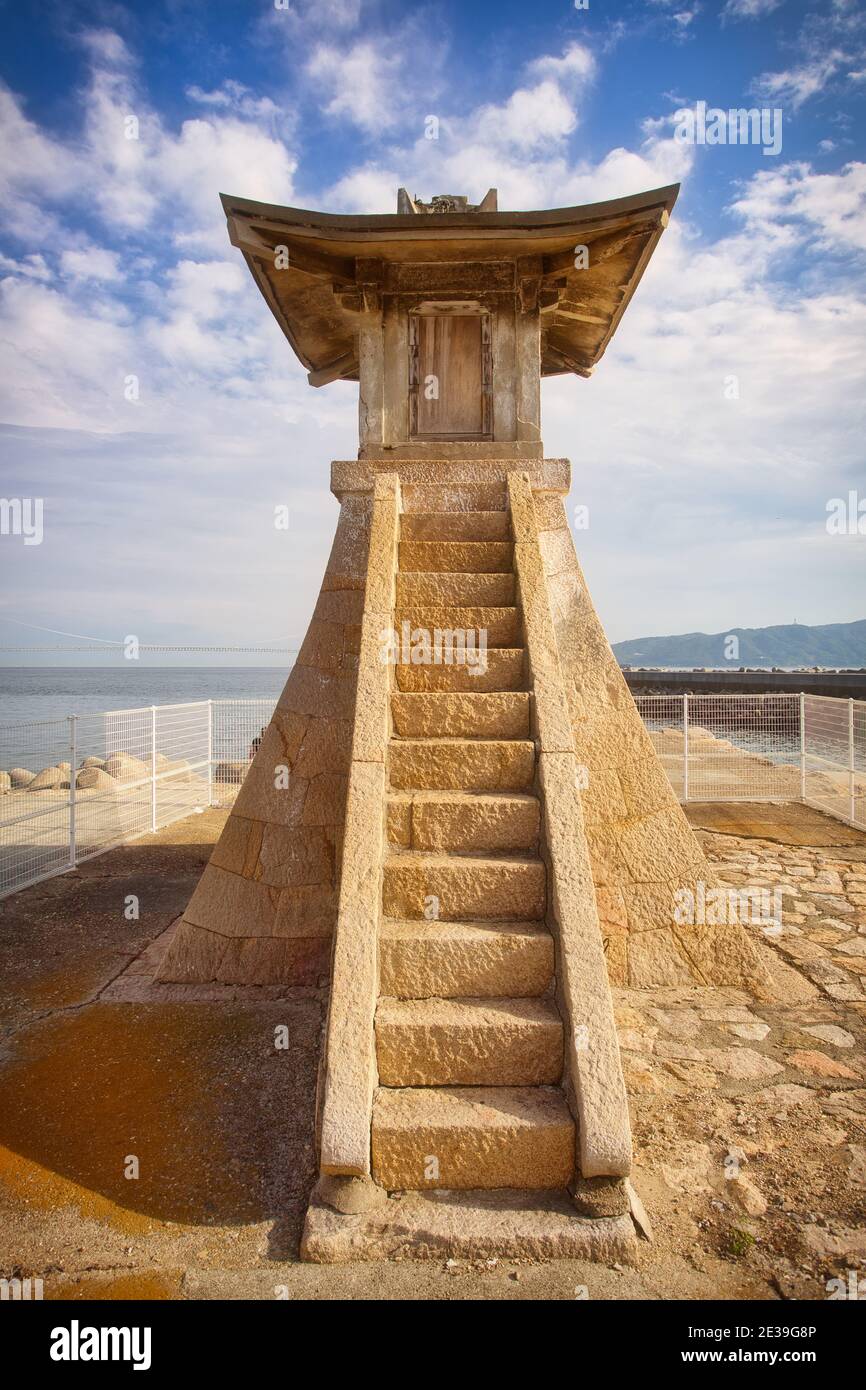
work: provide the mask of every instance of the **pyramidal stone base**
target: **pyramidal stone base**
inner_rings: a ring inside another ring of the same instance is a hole
[[[313,985],[328,973],[338,910],[348,781],[352,752],[365,589],[380,582],[384,559],[369,552],[374,480],[389,468],[399,474],[403,514],[426,516],[440,507],[453,512],[507,508],[507,476],[522,469],[530,479],[538,591],[524,593],[523,604],[543,601],[553,621],[550,658],[562,675],[574,748],[587,776],[580,803],[610,984],[633,988],[698,983],[744,987],[760,997],[772,992],[762,954],[740,924],[681,920],[677,902],[684,891],[699,903],[713,876],[670,784],[606,638],[580,568],[563,500],[571,481],[566,460],[395,461],[386,459],[333,463],[331,488],[342,501],[335,539],[308,633],[217,844],[157,974],[162,981]],[[469,580],[503,581],[504,575],[442,574],[434,542],[428,542],[427,573],[416,574],[412,589],[421,594],[425,580],[464,589]],[[442,695],[394,695],[421,714]],[[526,696],[475,696],[499,702],[497,709]],[[571,794],[550,778],[547,797]],[[514,738],[514,730],[504,727],[484,737]],[[407,726],[396,729],[402,738],[426,734]],[[399,777],[398,741],[390,776]]]
[[[314,1195],[309,1206],[301,1246],[301,1259],[311,1262],[329,1264],[386,1259],[581,1259],[613,1264],[635,1264],[638,1238],[630,1215],[597,1219],[580,1218],[567,1193],[501,1190],[398,1192],[374,1210],[353,1215],[338,1214]]]
[[[337,905],[357,681],[360,628],[366,579],[372,497],[349,492],[344,496],[329,562],[305,639],[219,839],[157,974],[162,981],[314,985],[328,972]]]

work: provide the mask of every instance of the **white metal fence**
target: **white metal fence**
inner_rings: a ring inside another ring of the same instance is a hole
[[[229,804],[236,793],[275,705],[271,699],[205,701],[71,716],[60,719],[0,727],[0,897],[61,872],[124,841],[161,828],[209,806]],[[671,783],[682,801],[801,801],[866,830],[866,702],[813,696],[812,695],[638,695],[635,700]]]
[[[866,830],[866,702],[801,694],[719,695],[685,695],[637,695],[635,701],[672,785],[681,801],[800,801]]]
[[[233,798],[274,708],[272,699],[204,701],[79,715],[33,723],[0,726],[0,897],[63,871],[119,843],[166,826],[208,806],[224,804]]]

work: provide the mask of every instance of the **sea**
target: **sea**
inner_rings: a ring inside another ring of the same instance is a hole
[[[204,700],[270,698],[276,701],[287,679],[289,667],[135,667],[132,662],[121,667],[86,668],[68,667],[0,667],[0,726],[61,718],[71,715]]]
[[[290,666],[276,667],[157,667],[125,663],[121,666],[87,667],[0,667],[0,767],[3,755],[16,747],[26,747],[40,732],[9,728],[33,722],[61,719],[72,714],[89,714],[205,700],[270,700],[275,703],[288,677]],[[799,755],[799,730],[778,719],[768,732],[739,727],[725,728],[715,720],[713,730],[717,737],[727,738],[745,750],[777,762],[795,762]],[[847,763],[847,730],[845,702],[839,700],[839,728],[830,728],[830,714],[822,715],[817,727],[809,729],[810,751],[836,762]],[[858,770],[866,770],[866,742],[859,738],[854,761]],[[647,720],[650,728],[676,724],[674,715]],[[223,755],[233,757],[242,755],[227,748]],[[791,704],[792,719],[797,713]]]

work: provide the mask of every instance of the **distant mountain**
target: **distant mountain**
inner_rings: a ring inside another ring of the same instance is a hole
[[[740,667],[832,667],[855,668],[866,667],[866,619],[854,622],[811,626],[791,624],[754,629],[731,628],[726,632],[711,634],[698,632],[666,637],[649,637],[616,643],[612,647],[620,665],[676,668],[713,667],[736,669]],[[731,636],[738,638],[739,648],[735,659],[729,653]]]

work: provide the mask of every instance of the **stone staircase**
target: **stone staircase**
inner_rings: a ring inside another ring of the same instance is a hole
[[[535,746],[530,735],[530,693],[516,597],[510,520],[504,486],[494,484],[420,485],[404,487],[394,628],[408,620],[411,629],[487,629],[487,668],[477,673],[468,665],[397,664],[392,701],[393,736],[389,747],[387,838],[379,950],[380,992],[374,1020],[379,1083],[372,1106],[372,1177],[386,1190],[473,1189],[564,1189],[575,1173],[575,1123],[559,1085],[563,1070],[563,1023],[553,995],[554,943],[545,921],[547,899],[546,867],[539,853],[540,805],[535,789]]]

